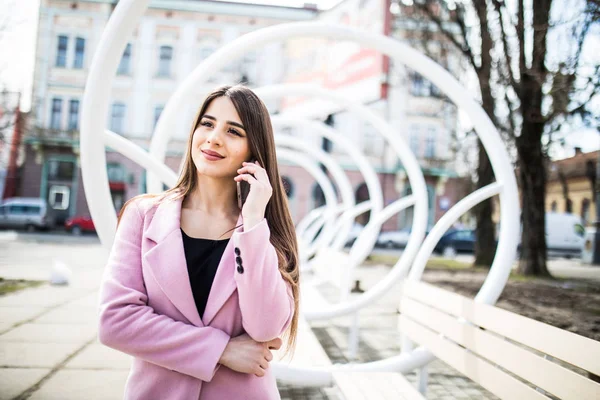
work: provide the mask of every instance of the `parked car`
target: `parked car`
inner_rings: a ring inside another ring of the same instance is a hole
[[[569,257],[573,256],[577,257],[581,257],[585,240],[585,228],[582,220],[580,216],[574,214],[562,213],[554,213],[550,212],[545,214],[546,220],[545,226],[546,240],[546,244],[548,252],[556,253]]]
[[[475,230],[462,229],[460,230],[451,230],[445,233],[434,248],[434,252],[442,255],[446,257],[452,257],[459,253],[473,253],[475,244]]]
[[[37,230],[43,230],[52,229],[55,225],[55,216],[51,207],[49,207],[45,199],[38,198],[15,197],[6,199],[0,203],[0,227],[7,229],[24,229],[30,232]]]
[[[388,231],[380,233],[376,242],[376,247],[393,248],[405,248],[407,244],[411,234],[413,228],[406,228],[401,230],[395,231]],[[425,236],[430,232],[426,229]]]
[[[353,245],[356,239],[357,238],[364,228],[364,226],[360,224],[355,222],[352,227],[348,236],[346,239],[345,247],[351,246]]]
[[[81,216],[76,216],[67,219],[65,223],[65,228],[73,234],[76,235],[80,235],[84,232],[95,232],[95,227],[93,221],[91,217]]]

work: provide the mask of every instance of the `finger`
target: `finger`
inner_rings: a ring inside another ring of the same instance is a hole
[[[253,164],[247,164],[242,167],[243,168],[238,169],[237,173],[250,173],[256,176],[257,179],[266,181],[267,182],[269,181],[268,176],[265,170]]]
[[[254,371],[254,374],[258,377],[263,377],[265,374],[265,370],[259,367],[256,367]]]
[[[270,364],[269,363],[266,359],[263,359],[260,364],[259,364],[262,369],[264,370],[268,369]]]
[[[276,349],[276,350],[280,349],[281,346],[283,342],[282,341],[280,338],[275,338],[267,343],[269,349]]]
[[[271,362],[273,360],[273,356],[271,352],[270,351],[266,351],[264,355],[265,359],[269,362]]]
[[[251,175],[249,174],[240,174],[234,178],[234,180],[239,181],[243,180],[248,182],[248,183],[252,185],[253,184],[258,183],[258,180]]]

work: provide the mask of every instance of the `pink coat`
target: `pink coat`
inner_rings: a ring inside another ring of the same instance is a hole
[[[230,338],[246,333],[255,340],[265,342],[281,336],[291,322],[294,306],[291,290],[280,274],[275,250],[269,240],[270,232],[266,218],[245,233],[242,226],[235,230],[221,259],[208,299],[203,319],[198,314],[190,285],[180,228],[181,200],[167,200],[157,205],[155,200],[141,198],[131,202],[122,215],[100,289],[99,341],[105,345],[135,357],[125,388],[124,399],[165,400],[280,399],[275,379],[269,367],[264,377],[236,372],[217,363]],[[243,270],[237,268],[235,253],[239,253]],[[244,222],[240,214],[236,227]]]

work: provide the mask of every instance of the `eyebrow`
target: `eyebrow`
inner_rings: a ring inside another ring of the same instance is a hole
[[[236,122],[230,121],[226,121],[227,124],[235,126],[245,130],[244,126],[243,125]],[[216,121],[218,120],[214,117],[206,114],[201,118],[205,118],[210,119],[214,121]]]

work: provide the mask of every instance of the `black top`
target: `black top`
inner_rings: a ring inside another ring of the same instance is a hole
[[[211,287],[219,264],[225,249],[228,243],[229,238],[221,240],[213,240],[201,238],[193,238],[189,236],[181,229],[184,249],[190,282],[193,295],[200,317],[203,317]]]

